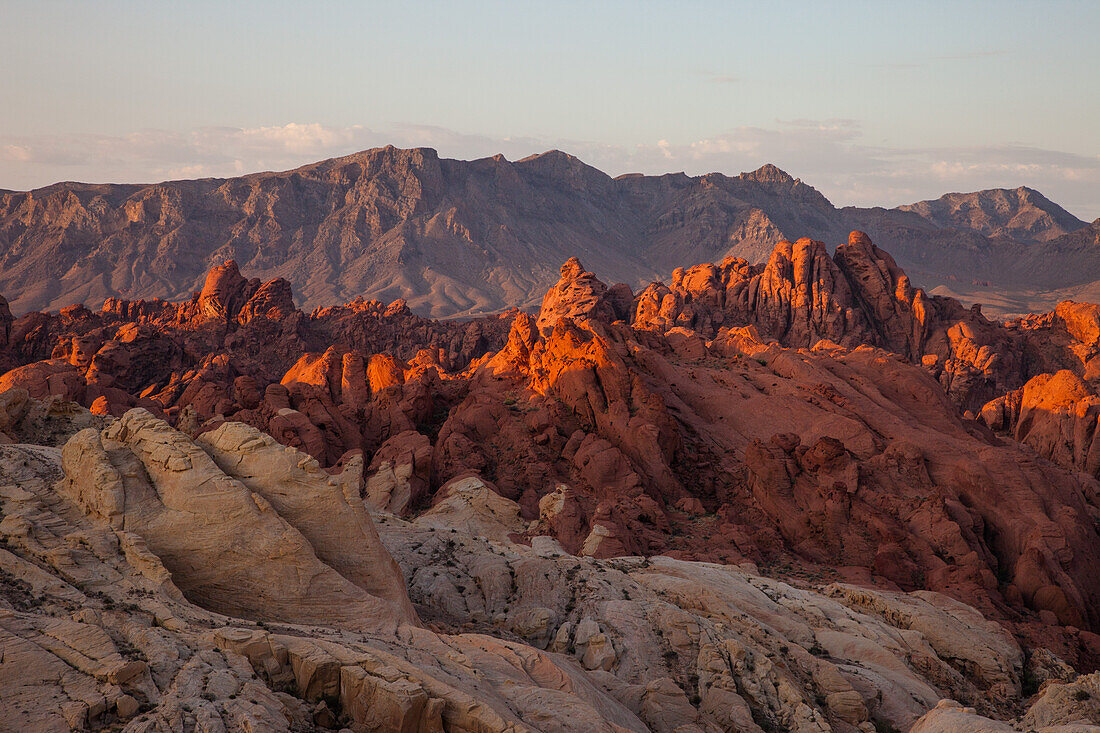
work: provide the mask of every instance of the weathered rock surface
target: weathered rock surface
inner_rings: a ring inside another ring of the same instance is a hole
[[[985,319],[978,310],[967,310],[953,299],[931,296],[913,286],[891,256],[874,245],[865,234],[857,231],[830,257],[824,244],[807,239],[778,243],[765,267],[751,266],[745,260],[727,259],[719,265],[705,264],[675,271],[671,286],[654,283],[636,299],[634,326],[664,332],[683,327],[707,340],[715,337],[722,327],[754,326],[761,335],[789,347],[808,348],[823,339],[843,346],[876,345],[929,368],[955,402],[967,409],[976,409],[993,396],[1020,387],[1044,357],[1049,363],[1061,355],[1055,348],[1032,346],[1022,334]],[[1036,353],[1032,360],[1024,357],[1029,351]]]
[[[407,375],[425,381],[435,369],[457,370],[503,344],[510,322],[502,316],[467,323],[426,321],[413,315],[401,300],[388,305],[360,300],[307,315],[294,308],[287,282],[246,280],[232,261],[211,270],[204,291],[181,303],[109,300],[98,314],[76,305],[56,315],[34,313],[15,321],[0,362],[15,367],[0,377],[0,393],[16,386],[38,400],[53,396],[91,408],[96,414],[119,417],[133,407],[142,407],[193,434],[228,419],[253,425],[284,442],[307,450],[325,466],[335,465],[348,450],[371,451],[401,430],[410,430],[432,406],[416,384],[402,391]]]
[[[5,385],[25,385],[31,395],[84,399],[99,413],[117,415],[140,403],[195,436],[236,420],[314,456],[320,469],[340,470],[343,494],[395,514],[463,512],[498,495],[519,505],[518,514],[483,529],[494,536],[550,534],[571,552],[599,557],[666,553],[689,559],[775,563],[790,553],[800,566],[912,590],[924,588],[947,592],[1015,624],[1021,633],[1042,633],[1042,621],[1013,614],[1046,612],[1063,626],[1094,630],[1093,549],[1096,484],[1045,466],[955,415],[981,396],[1019,384],[1036,368],[1059,363],[1085,380],[1098,344],[1095,312],[1070,304],[1046,318],[1004,326],[914,288],[889,256],[856,231],[833,257],[811,239],[779,244],[764,269],[733,261],[677,272],[672,288],[650,286],[627,308],[628,289],[608,288],[575,260],[567,262],[536,320],[524,315],[457,325],[416,320],[400,303],[386,309],[359,302],[307,316],[293,309],[280,287],[245,279],[232,263],[212,271],[203,292],[183,304],[111,304],[100,316],[79,308],[15,321],[9,355],[43,352],[58,332],[54,358],[0,376]],[[1090,432],[1077,428],[1075,448],[1047,455],[1069,466],[1086,467]],[[1059,631],[1067,658],[1093,659],[1095,643]],[[439,491],[450,482],[472,476],[482,483],[481,498]],[[103,322],[132,317],[109,339]],[[408,361],[372,349],[394,343]],[[322,349],[303,348],[328,335],[337,343]],[[1037,433],[1022,429],[1016,437],[1038,445]],[[274,337],[275,348],[256,349],[257,338]],[[266,306],[247,307],[264,291]],[[1019,413],[1010,401],[1000,414]]]
[[[74,436],[64,450],[24,445],[0,446],[0,720],[20,730],[91,730],[114,726],[129,731],[209,730],[500,731],[803,731],[944,730],[945,697],[971,707],[948,720],[1001,721],[1020,702],[1025,653],[1008,632],[965,605],[933,592],[911,594],[843,584],[789,583],[763,577],[751,569],[657,557],[596,560],[568,555],[549,537],[519,545],[506,535],[483,537],[483,527],[499,522],[506,498],[468,504],[463,514],[426,514],[412,523],[389,514],[379,515],[377,535],[396,561],[429,629],[405,624],[387,629],[363,628],[313,607],[310,621],[252,620],[211,611],[239,592],[228,587],[201,596],[189,590],[196,569],[227,566],[198,552],[185,567],[162,559],[163,540],[146,541],[137,531],[151,525],[149,508],[126,500],[118,522],[89,506],[86,471],[71,469],[73,451],[86,452],[92,430]],[[282,492],[266,506],[272,518],[302,519],[298,509],[310,506],[341,524],[332,501],[349,487],[321,471],[305,454],[279,446],[244,425],[228,423],[194,443],[134,410],[98,439],[174,465],[200,501],[225,500],[200,453],[256,492]],[[1094,717],[1095,675],[1048,685],[1019,721],[1038,729]],[[307,526],[302,532],[326,563],[352,578],[358,540],[349,540],[343,561],[324,551],[328,543]],[[268,557],[262,566],[273,580],[302,561],[291,552]],[[178,493],[155,465],[142,463],[167,503]],[[219,540],[225,551],[263,530],[243,522],[241,536]],[[485,493],[468,482],[449,489],[447,500]],[[265,600],[277,603],[293,590],[274,582]],[[381,545],[365,548],[361,559],[377,558]],[[94,480],[111,486],[105,469]]]
[[[416,621],[392,562],[380,545],[366,510],[358,501],[352,504],[335,481],[329,481],[310,458],[242,425],[223,426],[200,445],[143,410],[135,409],[100,433],[92,428],[79,432],[61,450],[65,477],[59,490],[88,513],[107,522],[112,528],[137,535],[173,574],[175,584],[195,603],[228,615],[299,623],[320,622],[355,628],[378,628]]]
[[[1017,388],[994,398],[981,407],[979,418],[989,427],[1033,448],[1046,459],[1083,471],[1094,477],[1100,474],[1100,446],[1096,445],[1100,395],[1100,309],[1094,305],[1067,301],[1059,305],[1055,312],[1020,320],[1020,326],[1042,336],[1059,350],[1061,358]]]
[[[20,719],[104,727],[132,717],[134,730],[228,727],[453,730],[897,730],[969,716],[1045,727],[1063,686],[1100,664],[1100,489],[1093,459],[1095,374],[1100,324],[1094,305],[1067,303],[1052,313],[1002,324],[913,287],[892,258],[856,231],[834,255],[812,239],[779,243],[763,268],[735,260],[687,269],[633,297],[626,286],[608,287],[576,260],[567,262],[537,316],[518,313],[464,323],[419,320],[405,305],[356,302],[307,315],[294,308],[285,282],[249,280],[230,262],[211,273],[202,292],[181,304],[112,302],[98,315],[80,307],[14,320],[4,355],[14,369],[0,377],[0,456],[8,456],[0,527],[13,564],[0,596],[17,617],[14,635],[41,648],[38,633],[58,619],[100,629],[124,658],[128,643],[142,649],[149,676],[128,686],[83,660],[91,679],[58,677],[48,656],[28,686],[11,681]],[[87,657],[116,664],[110,646],[97,636]],[[34,710],[35,689],[58,701]],[[942,698],[975,710],[934,709]],[[32,603],[40,588],[48,590],[44,612]],[[155,633],[156,650],[133,640]]]

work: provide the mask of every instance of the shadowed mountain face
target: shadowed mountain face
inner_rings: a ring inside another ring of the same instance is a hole
[[[300,302],[307,309],[360,296],[388,301],[402,297],[416,313],[438,317],[479,314],[513,306],[532,307],[557,277],[558,264],[577,255],[605,277],[636,286],[670,273],[674,267],[735,256],[762,263],[780,239],[808,235],[835,247],[853,227],[862,229],[894,253],[922,287],[945,285],[965,295],[968,287],[990,284],[1020,295],[1025,306],[1034,291],[1080,286],[1100,278],[1100,253],[1064,243],[1086,225],[1030,188],[957,194],[896,209],[837,209],[819,192],[771,165],[732,178],[721,174],[611,177],[557,150],[512,163],[498,156],[474,161],[443,160],[431,149],[403,150],[387,147],[308,165],[292,171],[149,185],[58,184],[31,192],[0,194],[0,287],[17,313],[81,302],[96,306],[109,297],[184,299],[200,288],[207,269],[229,258],[263,279],[282,277],[294,282]],[[1033,263],[1043,263],[1042,276],[1034,280]]]

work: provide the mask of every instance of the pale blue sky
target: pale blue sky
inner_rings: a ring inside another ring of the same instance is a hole
[[[758,2],[224,2],[80,2],[0,0],[0,188],[29,188],[61,179],[146,181],[286,167],[387,142],[432,145],[450,157],[474,157],[502,151],[510,158],[559,146],[610,172],[738,172],[771,160],[820,189],[836,203],[901,203],[955,190],[1026,184],[1038,188],[1086,220],[1100,216],[1100,2]]]

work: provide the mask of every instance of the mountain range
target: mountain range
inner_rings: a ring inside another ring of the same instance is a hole
[[[1050,308],[1058,299],[1090,293],[1100,278],[1100,221],[1088,225],[1031,188],[999,189],[943,197],[896,208],[838,208],[817,190],[770,164],[733,177],[718,173],[610,176],[563,152],[552,151],[511,162],[500,156],[470,161],[443,159],[434,150],[385,147],[311,164],[289,171],[142,185],[60,183],[28,192],[0,192],[0,287],[15,312],[56,309],[77,301],[96,307],[108,298],[180,300],[200,289],[208,268],[231,258],[261,279],[280,277],[294,283],[300,306],[310,308],[355,298],[406,300],[413,312],[430,317],[473,316],[515,307],[531,309],[557,279],[560,262],[577,255],[604,277],[636,287],[670,275],[676,266],[740,257],[751,263],[763,262],[778,241],[807,236],[834,248],[853,229],[863,230],[890,252],[924,289],[986,304],[990,312],[1017,313]]]

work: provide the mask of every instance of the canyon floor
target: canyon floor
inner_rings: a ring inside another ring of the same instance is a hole
[[[1100,730],[1100,306],[1066,301],[1047,313],[996,322],[952,299],[923,292],[861,231],[832,252],[817,240],[779,241],[761,266],[736,258],[675,270],[670,280],[640,289],[606,283],[569,258],[535,314],[517,311],[466,321],[424,319],[400,302],[357,301],[303,312],[286,280],[247,279],[232,261],[211,270],[201,291],[181,302],[107,299],[97,312],[80,305],[15,317],[0,303],[0,647],[0,729],[17,731],[752,731],[1048,731]]]

